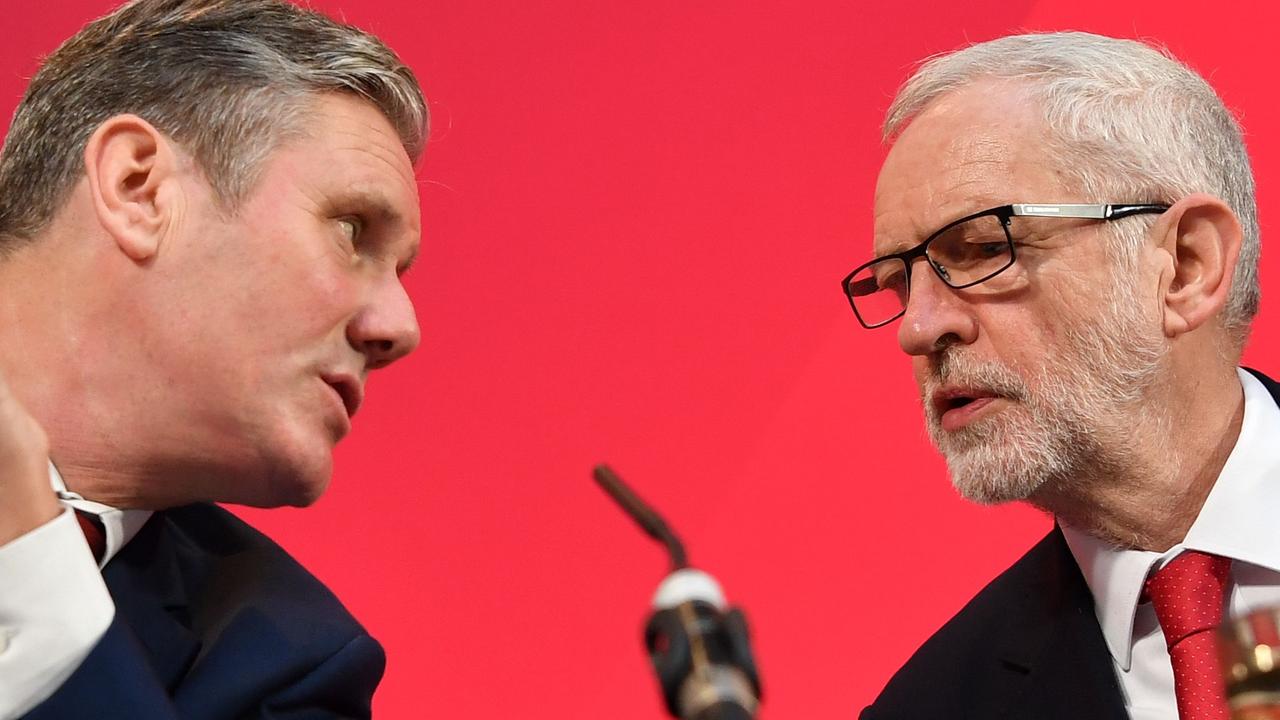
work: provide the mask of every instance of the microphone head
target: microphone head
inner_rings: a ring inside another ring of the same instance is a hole
[[[655,610],[665,610],[692,601],[701,601],[709,604],[723,612],[728,605],[719,583],[709,574],[693,568],[683,568],[668,575],[659,586],[653,598],[653,606]]]

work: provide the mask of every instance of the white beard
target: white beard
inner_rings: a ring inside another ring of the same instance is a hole
[[[1154,320],[1145,316],[1132,292],[1120,278],[1102,314],[1078,322],[1064,333],[1064,347],[1027,380],[1001,362],[977,360],[966,354],[962,346],[951,346],[938,353],[932,371],[921,388],[929,435],[947,460],[953,485],[965,498],[983,505],[1030,499],[1038,490],[1055,485],[1060,487],[1124,468],[1140,425],[1160,424],[1142,405],[1159,379],[1169,345]],[[940,412],[931,402],[934,391],[949,383],[980,389],[1004,399],[999,411],[952,432],[941,429]]]

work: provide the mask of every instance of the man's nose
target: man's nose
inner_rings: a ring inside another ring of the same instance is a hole
[[[373,287],[368,304],[352,320],[348,327],[348,338],[351,345],[366,356],[366,368],[371,370],[384,367],[408,354],[417,347],[420,341],[420,331],[413,306],[399,277],[394,275],[388,275]]]
[[[907,353],[914,356],[929,355],[949,345],[973,343],[977,340],[978,325],[970,304],[957,294],[955,290],[944,283],[928,265],[928,260],[921,258],[913,269],[905,311],[901,319],[898,333],[900,346]]]

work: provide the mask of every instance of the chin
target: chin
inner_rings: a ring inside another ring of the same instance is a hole
[[[273,497],[272,506],[306,507],[315,503],[329,486],[332,476],[332,459],[330,454],[326,453],[322,457],[309,462],[286,464],[266,480],[266,486]]]
[[[301,473],[282,469],[256,478],[235,497],[218,498],[218,502],[225,502],[261,508],[288,507],[306,507],[315,503],[329,486],[330,474]]]
[[[1022,430],[985,437],[965,437],[943,438],[939,446],[947,462],[953,486],[964,498],[982,505],[995,505],[1028,500],[1056,478],[1070,477],[1078,465],[1070,445],[1054,435],[1038,435]]]
[[[333,452],[337,437],[329,417],[323,413],[329,406],[315,408],[301,403],[283,401],[270,406],[255,405],[250,411],[234,419],[231,432],[215,438],[202,453],[210,463],[205,499],[262,508],[283,507],[304,507],[314,504],[328,488],[333,472]]]
[[[245,498],[233,502],[264,508],[287,506],[304,507],[314,504],[329,486],[333,469],[332,448],[330,443],[302,433],[287,433],[283,437],[278,436],[266,446],[259,449],[257,467],[240,474],[239,489]]]
[[[322,477],[305,482],[297,483],[295,490],[292,494],[291,499],[287,504],[294,507],[307,507],[316,502],[327,489],[331,480],[331,472],[326,472]]]

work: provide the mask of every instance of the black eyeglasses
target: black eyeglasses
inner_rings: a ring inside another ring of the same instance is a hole
[[[883,326],[904,314],[909,295],[911,268],[916,258],[925,257],[928,265],[943,282],[955,289],[967,288],[989,280],[1014,264],[1016,258],[1014,237],[1024,237],[1011,227],[1017,217],[1047,217],[1095,219],[1109,221],[1140,214],[1158,214],[1167,210],[1169,206],[1161,204],[1010,204],[989,209],[952,221],[909,250],[877,258],[860,266],[843,279],[842,288],[861,324],[868,329]]]

